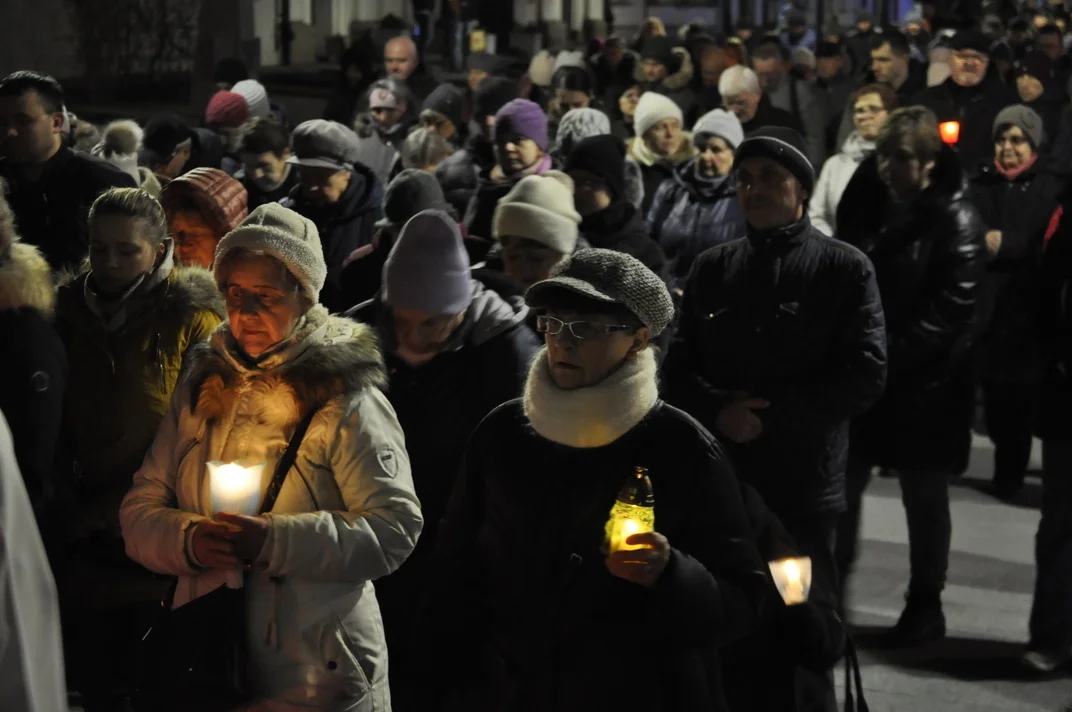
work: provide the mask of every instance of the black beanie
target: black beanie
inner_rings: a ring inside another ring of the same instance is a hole
[[[672,69],[675,58],[673,52],[673,44],[668,37],[661,35],[654,35],[645,41],[642,49],[641,56],[642,60],[653,60],[665,65],[668,69]]]
[[[421,111],[430,110],[440,113],[452,122],[459,130],[464,127],[464,96],[461,89],[448,82],[440,84],[427,97],[421,105]]]
[[[624,141],[606,133],[586,138],[576,143],[566,160],[565,171],[583,170],[599,177],[607,184],[614,201],[625,196],[625,150]]]
[[[141,153],[144,164],[158,164],[168,161],[174,154],[179,145],[193,138],[194,132],[179,116],[172,114],[156,115],[148,121],[144,127]]]
[[[767,158],[778,163],[788,170],[801,184],[806,192],[810,195],[814,189],[816,178],[814,169],[807,155],[804,140],[800,133],[790,128],[778,127],[766,127],[758,130],[743,141],[737,149],[734,159],[734,171],[738,168],[743,160],[750,158]]]
[[[474,92],[474,117],[494,116],[506,103],[518,97],[518,88],[517,83],[506,78],[489,76],[481,81]]]

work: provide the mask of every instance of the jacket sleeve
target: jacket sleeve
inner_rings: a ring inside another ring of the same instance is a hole
[[[195,575],[197,571],[186,556],[186,533],[188,528],[207,517],[178,509],[176,490],[176,474],[183,454],[178,451],[180,415],[183,409],[190,406],[182,388],[177,391],[170,407],[162,421],[152,445],[141,467],[134,476],[132,487],[123,500],[120,510],[120,523],[128,556],[154,572],[169,575]]]
[[[328,447],[327,457],[346,508],[342,511],[323,511],[295,514],[268,514],[272,526],[258,560],[265,564],[268,575],[351,581],[373,580],[387,575],[398,569],[414,548],[423,525],[419,502],[415,493],[403,434],[396,416],[385,395],[376,388],[368,388],[345,412]]]
[[[986,268],[985,229],[975,208],[962,200],[957,206],[952,207],[947,226],[935,226],[934,234],[948,236],[934,248],[931,285],[915,317],[899,333],[891,334],[889,345],[890,361],[898,371],[909,371],[916,367],[947,358],[950,351],[973,326],[977,302]]]
[[[675,180],[671,178],[663,181],[657,190],[646,218],[648,234],[656,243],[661,243],[661,227],[668,215],[672,206],[671,197]]]
[[[848,291],[842,296],[837,307],[838,313],[831,318],[838,328],[830,335],[830,345],[823,369],[795,378],[794,382],[774,386],[768,395],[772,405],[762,415],[763,419],[777,418],[786,422],[836,422],[861,414],[877,401],[885,388],[887,369],[886,336],[884,314],[874,269],[870,261],[861,256]]]
[[[809,201],[808,208],[808,214],[813,227],[830,236],[834,236],[833,229],[830,224],[830,220],[834,218],[828,209],[829,196],[831,184],[831,174],[834,169],[832,158],[824,164],[815,187],[814,192]]]

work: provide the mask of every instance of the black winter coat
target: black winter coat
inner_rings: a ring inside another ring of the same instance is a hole
[[[989,262],[980,297],[979,325],[982,335],[976,356],[980,375],[985,379],[1033,384],[1041,378],[1041,364],[1038,346],[1039,272],[1044,237],[1057,206],[1065,180],[1036,165],[1010,181],[993,166],[984,166],[971,181],[972,201],[978,210],[986,230],[1002,231],[1002,241],[998,253]]]
[[[353,171],[349,185],[338,201],[327,205],[319,205],[308,198],[300,184],[282,204],[314,222],[317,226],[328,271],[327,279],[319,300],[332,312],[339,312],[354,305],[346,303],[342,283],[342,274],[345,261],[355,250],[371,243],[376,233],[375,223],[383,217],[383,187],[372,170],[359,163],[353,165]]]
[[[845,510],[844,478],[848,451],[849,420],[872,406],[884,389],[886,370],[886,353],[881,302],[872,264],[857,250],[814,229],[806,217],[797,223],[775,231],[749,231],[749,237],[710,249],[697,259],[685,288],[677,333],[663,370],[669,401],[692,414],[713,431],[719,411],[737,392],[770,400],[770,407],[756,412],[763,424],[762,436],[748,445],[726,445],[742,480],[754,486],[792,533],[796,523]]]
[[[852,433],[853,452],[868,462],[891,468],[912,470],[961,468],[967,458],[974,407],[974,378],[968,360],[978,336],[977,309],[986,269],[985,230],[954,152],[946,146],[937,160],[932,185],[907,206],[896,204],[878,176],[876,156],[868,157],[859,167],[845,190],[837,216],[839,237],[864,251],[874,264],[885,314],[889,359],[889,377],[885,394],[870,412],[855,421]]]
[[[756,113],[751,120],[741,125],[747,138],[759,129],[773,126],[790,128],[803,135],[804,130],[800,118],[790,112],[774,106],[765,94],[760,99]]]
[[[922,105],[932,110],[940,122],[953,121],[960,122],[959,142],[957,148],[961,166],[967,172],[973,172],[982,164],[991,162],[993,158],[993,124],[999,112],[1008,105],[1018,103],[1019,97],[995,76],[987,76],[979,86],[967,88],[958,86],[951,77],[941,84],[924,90],[914,98],[913,103]]]
[[[1036,416],[1035,433],[1040,438],[1062,443],[1072,442],[1072,217],[1072,186],[1067,186],[1060,197],[1062,216],[1051,239],[1043,246],[1039,278],[1040,286],[1039,330],[1040,349],[1043,359],[1043,379]]]
[[[438,572],[427,633],[442,674],[450,676],[449,685],[428,684],[438,699],[459,691],[460,704],[427,708],[488,712],[584,712],[637,709],[653,712],[725,711],[717,649],[747,634],[761,601],[766,571],[755,549],[736,478],[717,441],[694,419],[672,407],[657,404],[644,420],[612,444],[584,450],[555,444],[534,432],[517,399],[496,409],[475,431],[441,529],[436,563]],[[647,466],[655,492],[657,528],[673,546],[670,562],[655,587],[650,590],[610,575],[601,552],[605,523],[620,487],[638,466]],[[442,656],[468,661],[463,675],[451,673]]]
[[[618,251],[635,257],[667,282],[669,278],[665,254],[658,244],[649,236],[644,218],[638,209],[626,200],[619,200],[603,210],[584,217],[580,225],[580,234],[591,247]]]
[[[75,272],[89,253],[88,213],[93,202],[100,194],[113,187],[136,187],[133,177],[99,158],[75,152],[64,146],[46,164],[41,178],[33,183],[23,180],[17,166],[6,158],[0,158],[0,175],[8,184],[7,199],[14,213],[19,232],[23,241],[39,248],[53,270],[67,269]]]
[[[288,174],[281,184],[275,189],[268,191],[261,188],[251,179],[245,175],[244,170],[240,170],[234,177],[242,183],[247,192],[247,204],[249,213],[264,204],[281,202],[285,199],[299,186],[300,179],[297,167],[291,166]]]

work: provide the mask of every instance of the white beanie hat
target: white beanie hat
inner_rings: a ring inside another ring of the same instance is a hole
[[[701,116],[692,129],[694,139],[701,134],[710,134],[724,139],[734,152],[744,139],[744,131],[738,118],[734,113],[719,109],[715,109]]]
[[[556,67],[555,65],[556,61],[555,57],[549,50],[543,50],[534,56],[530,62],[528,71],[529,77],[534,85],[541,87],[549,87]]]
[[[649,91],[642,95],[635,110],[634,119],[635,132],[638,137],[643,137],[646,131],[662,120],[674,118],[683,124],[683,113],[680,107],[671,99],[664,95]]]
[[[251,79],[247,79],[238,82],[232,87],[231,91],[238,94],[244,98],[247,104],[251,118],[267,116],[271,113],[268,95],[265,87],[258,81]]]
[[[556,71],[564,67],[574,67],[586,69],[586,65],[583,52],[579,50],[571,51],[567,50],[563,50],[556,56],[554,68]]]
[[[564,255],[572,254],[576,245],[581,217],[574,207],[574,185],[572,179],[565,173],[553,170],[523,178],[500,200],[494,212],[492,224],[492,235],[497,240],[504,236],[527,238],[546,246]]]
[[[327,269],[317,227],[312,221],[277,203],[267,203],[255,209],[237,227],[222,238],[216,247],[214,264],[217,284],[222,288],[221,277],[218,268],[227,253],[236,249],[245,249],[266,254],[280,261],[298,281],[303,292],[316,304],[319,300],[319,295],[327,276]]]

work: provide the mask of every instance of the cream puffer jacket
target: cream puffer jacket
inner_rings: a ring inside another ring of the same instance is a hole
[[[257,710],[390,711],[386,644],[372,581],[396,570],[413,550],[423,524],[402,432],[393,409],[379,388],[387,381],[374,333],[366,327],[328,314],[322,306],[314,306],[282,347],[254,366],[240,355],[226,322],[188,357],[190,366],[120,512],[128,555],[155,572],[179,576],[175,607],[215,590],[227,577],[227,572],[201,570],[189,558],[187,544],[190,527],[213,514],[206,461],[265,462],[263,486],[265,490],[302,414],[319,405],[271,514],[267,542],[246,580],[251,664],[260,699]]]

